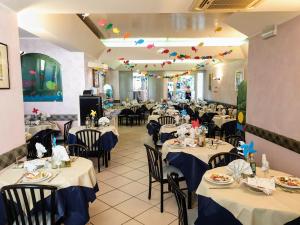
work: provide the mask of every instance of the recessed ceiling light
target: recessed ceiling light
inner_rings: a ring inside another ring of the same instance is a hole
[[[240,46],[246,42],[247,42],[247,39],[243,38],[141,38],[144,40],[143,44],[138,44],[138,46],[135,42],[140,38],[130,38],[126,39],[120,38],[113,38],[109,39],[101,39],[102,43],[107,47],[145,47],[150,44],[154,44],[155,47],[186,47],[197,46],[201,43],[204,43],[203,46]]]

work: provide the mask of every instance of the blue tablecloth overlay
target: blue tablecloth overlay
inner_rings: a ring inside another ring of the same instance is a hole
[[[208,164],[205,163],[201,160],[190,154],[189,154],[182,152],[169,152],[166,158],[170,165],[171,165],[179,169],[183,174],[186,179],[188,190],[191,192],[196,191],[196,190],[200,183],[203,175],[209,169]]]
[[[96,199],[96,194],[99,190],[97,183],[94,188],[83,187],[79,186],[73,186],[57,190],[56,195],[56,221],[62,221],[66,225],[85,225],[89,220],[88,204]],[[6,225],[6,214],[4,208],[2,196],[0,194],[0,225]],[[48,198],[49,199],[50,195]]]
[[[118,137],[112,132],[107,132],[102,135],[101,136],[99,140],[100,142],[100,144],[104,151],[110,151],[114,148],[118,141]],[[68,144],[81,144],[79,139],[78,141],[76,137],[74,134],[73,134],[69,134],[68,139]]]
[[[195,225],[242,225],[242,224],[239,220],[235,218],[233,214],[210,198],[203,196],[198,196],[198,217],[196,221],[195,220]],[[285,224],[286,225],[299,225],[300,223],[300,217],[298,218]]]

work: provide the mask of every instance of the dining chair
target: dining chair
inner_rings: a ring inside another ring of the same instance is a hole
[[[64,124],[64,138],[63,136],[64,140],[65,145],[66,144],[68,140],[69,132],[70,128],[71,129],[73,122],[73,120],[72,120],[68,121],[68,122]]]
[[[210,169],[226,166],[231,162],[237,159],[243,159],[245,158],[241,155],[233,153],[227,152],[221,152],[223,153],[218,153],[212,156],[209,160],[208,164]]]
[[[141,116],[141,115],[139,111],[140,107],[138,106],[133,106],[129,109],[132,111],[128,116],[129,121],[131,126],[133,126],[134,122],[137,126],[139,124],[140,126]]]
[[[76,131],[76,135],[77,143],[80,144],[84,145],[87,149],[86,157],[95,157],[97,158],[98,166],[98,172],[100,172],[100,159],[102,156],[106,167],[107,167],[108,163],[108,161],[107,154],[105,154],[103,148],[102,150],[100,141],[101,133],[101,132],[97,130],[91,129],[85,129],[77,132]]]
[[[2,187],[0,191],[3,199],[4,207],[6,212],[7,224],[10,225],[55,225],[55,214],[56,210],[55,199],[55,194],[58,187],[45,185],[21,184],[15,184]]]
[[[236,131],[237,131],[236,127],[237,127],[235,119],[234,121],[230,121],[223,124],[221,128],[222,133],[226,136],[224,137],[226,137],[230,135],[236,135]]]
[[[67,151],[68,151],[70,156],[74,156],[87,158],[88,156],[87,157],[88,148],[86,146],[78,144],[70,144],[66,146]]]
[[[186,202],[186,196],[179,186],[178,177],[179,175],[176,173],[172,173],[167,175],[168,182],[170,186],[172,193],[174,193],[178,208],[178,224],[181,225],[188,225],[188,218]]]
[[[243,137],[239,135],[230,135],[226,137],[225,136],[225,141],[230,144],[234,146],[234,147],[238,147],[239,146],[239,142],[241,141],[245,141]]]
[[[162,125],[171,124],[175,124],[175,118],[171,116],[162,116],[158,118],[158,122]]]
[[[168,182],[167,178],[167,174],[174,172],[178,174],[178,181],[183,182],[181,181],[185,181],[185,179],[181,171],[174,167],[169,165],[164,165],[163,167],[162,160],[162,154],[159,150],[155,149],[150,146],[146,144],[144,144],[147,154],[149,173],[149,183],[148,198],[150,201],[151,197],[152,187],[152,183],[157,182],[161,183],[160,184],[160,210],[162,213],[164,209],[163,200],[163,195],[167,193],[169,193],[170,190],[169,190],[165,192],[164,189],[164,184],[167,184]],[[190,193],[189,196],[191,196]]]

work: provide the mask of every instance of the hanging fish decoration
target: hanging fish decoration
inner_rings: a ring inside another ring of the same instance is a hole
[[[195,53],[199,50],[195,47],[191,47],[192,51],[194,51]]]
[[[200,47],[204,46],[204,42],[200,42],[198,45],[198,47]]]
[[[106,19],[102,19],[98,21],[98,25],[102,27],[106,26],[104,25],[107,24],[107,20]]]
[[[222,31],[223,28],[221,26],[217,26],[215,29],[215,32],[219,32]]]
[[[111,23],[110,23],[106,25],[105,30],[109,30],[113,28],[113,24]]]
[[[166,64],[170,64],[169,65],[173,63],[170,61],[166,61]]]
[[[114,27],[112,31],[114,32],[112,33],[119,34],[120,32],[120,30],[116,27]]]
[[[153,44],[149,44],[145,47],[148,49],[153,49],[155,47],[154,42]]]
[[[139,45],[144,43],[144,39],[140,39],[136,41],[135,40],[135,45]]]
[[[176,57],[177,56],[177,52],[173,52],[168,55],[171,57]]]
[[[195,56],[194,59],[198,59],[197,60],[201,58],[199,56]]]
[[[107,48],[107,53],[109,53],[113,50],[110,48],[108,50]]]
[[[123,57],[119,57],[118,60],[120,61],[122,61],[126,58]]]
[[[146,63],[145,68],[148,68],[148,65]]]
[[[125,32],[123,36],[124,39],[126,39],[130,37],[132,35],[128,32]]]
[[[169,50],[168,49],[164,49],[161,53],[162,54],[168,54],[169,52]]]

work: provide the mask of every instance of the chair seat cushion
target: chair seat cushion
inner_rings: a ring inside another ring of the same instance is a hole
[[[173,172],[178,174],[179,176],[179,178],[183,178],[184,176],[180,170],[175,167],[170,165],[167,165],[163,167],[163,179],[167,179],[167,175],[172,173]]]

